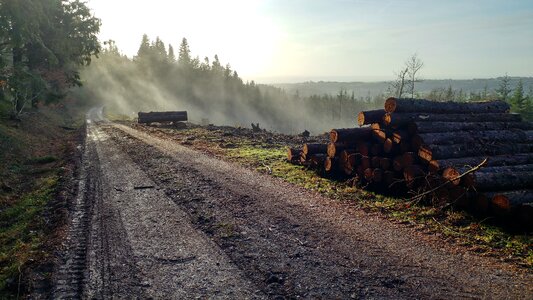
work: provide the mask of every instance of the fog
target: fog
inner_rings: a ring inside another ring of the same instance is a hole
[[[355,126],[356,115],[360,110],[381,107],[384,96],[372,98],[357,98],[341,91],[335,96],[323,96],[301,97],[297,93],[289,94],[281,89],[266,85],[257,85],[252,81],[244,83],[236,71],[232,70],[228,63],[224,67],[215,55],[212,59],[193,58],[186,42],[182,43],[177,59],[173,55],[174,50],[164,45],[163,41],[158,39],[149,43],[145,42],[138,55],[132,59],[122,55],[117,47],[111,42],[100,56],[88,67],[82,70],[83,86],[75,91],[78,97],[89,103],[105,106],[108,112],[134,118],[139,111],[153,111],[186,110],[192,123],[250,127],[252,123],[259,123],[261,128],[278,132],[296,134],[307,130],[314,134],[320,134],[333,128]]]

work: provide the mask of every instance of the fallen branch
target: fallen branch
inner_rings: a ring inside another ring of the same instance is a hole
[[[452,178],[449,179],[442,184],[434,188],[423,193],[417,195],[408,200],[411,202],[414,202],[419,200],[423,198],[423,197],[436,191],[450,183],[463,177],[467,175],[477,171],[487,163],[488,159],[489,158],[485,158],[481,163],[460,175],[456,177]]]

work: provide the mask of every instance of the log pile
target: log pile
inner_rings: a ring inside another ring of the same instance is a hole
[[[421,99],[406,99],[388,98],[383,109],[360,112],[357,117],[359,128],[331,129],[329,144],[305,144],[302,150],[289,149],[288,161],[316,169],[322,175],[353,178],[363,187],[389,194],[400,196],[410,192],[424,196],[440,206],[452,205],[485,214],[518,217],[530,227],[533,219],[533,124],[523,121],[519,114],[509,113],[509,105],[502,101],[460,103],[456,102],[437,102]]]

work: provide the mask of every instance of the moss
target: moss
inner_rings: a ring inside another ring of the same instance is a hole
[[[45,234],[41,215],[46,205],[53,197],[55,189],[57,185],[58,176],[51,176],[41,180],[37,189],[33,192],[22,195],[13,205],[0,212],[0,298],[7,297],[10,293],[8,282],[15,282],[21,270],[32,260],[36,259],[40,254],[39,250],[43,242]]]

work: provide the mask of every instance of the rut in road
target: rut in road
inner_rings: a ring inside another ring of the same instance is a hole
[[[533,295],[532,276],[528,273],[516,271],[511,267],[493,260],[464,253],[452,253],[446,246],[431,239],[423,239],[415,230],[392,224],[385,220],[369,215],[284,182],[205,155],[186,148],[172,141],[154,137],[122,125],[106,126],[105,130],[113,139],[152,179],[174,202],[187,211],[191,221],[221,247],[235,265],[265,293],[271,297],[350,298],[384,297],[389,298],[493,298],[528,298]]]
[[[150,178],[122,152],[112,140],[95,125],[89,124],[79,195],[71,212],[70,228],[61,266],[55,276],[56,287],[53,291],[52,298],[82,298],[87,299],[134,298],[177,299],[200,297],[232,298],[245,299],[263,298],[261,292],[245,278],[219,247],[202,232],[192,227],[187,215],[159,189],[134,189],[140,185],[154,185]]]

